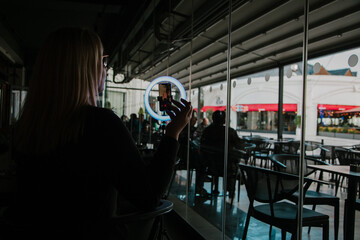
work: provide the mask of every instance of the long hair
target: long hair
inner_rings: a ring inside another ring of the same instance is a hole
[[[98,35],[90,30],[75,28],[62,28],[49,35],[38,55],[34,68],[33,74],[29,84],[29,88],[21,115],[15,127],[15,139],[14,137],[15,148],[26,153],[44,153],[52,151],[62,144],[77,140],[83,129],[83,117],[80,110],[82,106],[91,105],[96,106],[96,97],[98,91],[102,67],[102,61],[103,47],[100,39]]]

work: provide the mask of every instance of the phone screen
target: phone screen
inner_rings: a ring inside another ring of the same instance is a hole
[[[165,83],[163,84],[159,84],[159,95],[160,107],[160,111],[165,111],[167,107],[171,105],[172,98],[171,93],[171,84],[169,83]]]

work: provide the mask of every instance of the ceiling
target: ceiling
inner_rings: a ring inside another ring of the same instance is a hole
[[[193,87],[227,79],[228,22],[229,4],[227,0],[126,0],[78,1],[74,0],[62,1],[51,0],[47,1],[1,1],[0,16],[0,51],[9,55],[16,63],[30,66],[43,39],[50,31],[59,26],[70,25],[89,27],[98,32],[103,41],[105,49],[110,55],[110,65],[116,73],[124,77],[120,82],[127,82],[134,78],[141,78],[149,81],[160,75],[170,75],[178,79],[187,87],[191,76]],[[232,0],[231,69],[231,77],[237,77],[301,60],[303,47],[304,0]],[[309,57],[314,57],[338,51],[360,46],[360,0],[310,0],[309,23]]]
[[[20,65],[31,66],[42,43],[49,33],[60,27],[74,26],[88,28],[92,29],[100,35],[106,52],[112,53],[118,44],[130,33],[138,18],[140,18],[150,1],[142,0],[41,0],[33,1],[23,0],[0,0],[0,51],[16,64]]]

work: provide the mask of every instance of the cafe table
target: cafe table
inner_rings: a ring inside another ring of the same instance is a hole
[[[349,181],[348,180],[347,198],[347,202],[348,206],[344,209],[344,220],[347,224],[344,224],[344,239],[350,240],[354,240],[355,220],[355,205],[357,189],[357,184],[360,180],[360,172],[356,172],[350,171],[350,166],[344,165],[308,165],[308,167],[314,169],[336,174],[347,177]]]
[[[269,141],[268,142],[274,145],[274,152],[275,154],[282,153],[283,153],[283,145],[289,144],[295,140],[292,138],[284,138],[282,139],[269,139]]]

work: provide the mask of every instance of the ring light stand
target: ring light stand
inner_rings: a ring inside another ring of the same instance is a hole
[[[145,92],[144,97],[144,101],[145,107],[147,111],[151,116],[152,117],[163,122],[172,120],[171,119],[168,115],[163,116],[156,113],[151,107],[149,102],[149,98],[150,92],[154,86],[160,83],[165,82],[169,82],[173,84],[179,89],[181,98],[185,99],[186,101],[186,92],[182,84],[176,79],[172,77],[168,76],[162,76],[155,79],[150,83]]]

